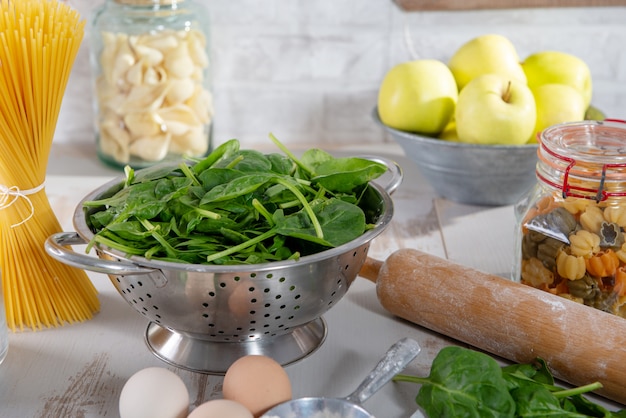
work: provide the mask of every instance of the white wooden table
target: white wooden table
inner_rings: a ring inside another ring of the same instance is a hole
[[[11,335],[8,357],[0,367],[0,418],[118,417],[117,403],[122,386],[133,373],[148,366],[167,367],[180,375],[187,385],[193,406],[221,396],[222,377],[179,370],[162,362],[149,352],[143,340],[148,321],[129,307],[104,274],[88,273],[100,292],[101,310],[92,320],[83,323],[35,332],[19,332]],[[414,165],[399,154],[392,154],[404,169],[405,181],[394,194],[395,216],[389,228],[372,243],[369,255],[382,260],[398,248],[413,248],[491,273],[508,276],[512,260],[514,219],[512,207],[485,208],[462,205],[438,198],[423,180]],[[310,356],[285,368],[292,380],[294,396],[347,396],[376,363],[389,346],[407,335],[420,343],[423,352],[407,367],[406,373],[426,375],[433,359],[440,349],[456,342],[446,337],[393,317],[379,305],[372,282],[358,278],[343,299],[324,316],[328,327],[328,335],[323,345]],[[110,179],[112,174],[94,161],[76,160],[74,168],[93,164],[95,176],[74,176],[58,174],[67,171],[67,154],[51,163],[46,189],[54,210],[66,231],[73,231],[71,217],[79,200],[89,192]],[[380,418],[408,418],[416,408],[414,400],[419,387],[406,383],[390,383],[366,402],[365,407]]]

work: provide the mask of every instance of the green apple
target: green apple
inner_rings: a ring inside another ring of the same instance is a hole
[[[533,95],[527,85],[522,82],[497,74],[485,74],[474,79],[460,91],[455,114],[457,132],[460,142],[480,144],[518,145],[526,143],[534,130],[536,119],[536,108]]]
[[[495,34],[487,34],[475,38],[469,41],[458,48],[449,60],[448,64],[454,76],[460,91],[461,89],[476,77],[484,74],[493,73],[504,75],[510,79],[522,82],[526,82],[526,77],[522,69],[517,51],[509,39],[501,35]]]
[[[590,70],[587,64],[581,59],[574,55],[558,51],[542,51],[529,55],[522,63],[522,67],[526,75],[529,87],[533,88],[543,84],[547,84],[556,83],[569,85],[581,92],[586,108],[590,105],[592,94],[592,79]]]
[[[537,142],[537,134],[546,128],[554,125],[567,122],[582,121],[585,117],[586,108],[583,97],[579,91],[569,85],[552,83],[553,84],[544,84],[531,89],[535,100],[537,117],[534,131],[530,138],[529,142],[533,143]]]
[[[606,119],[606,114],[605,116],[604,112],[592,105],[591,106],[590,104],[585,113],[585,115],[584,119],[587,120],[596,120],[601,121],[605,119]]]
[[[387,126],[403,131],[418,132],[426,135],[435,136],[441,132],[454,112],[458,95],[458,90],[453,75],[445,64],[439,60],[429,59],[423,59],[405,62],[392,67],[385,76],[380,87],[378,97],[378,110],[381,121]]]
[[[453,117],[447,124],[442,131],[438,136],[438,138],[445,140],[452,141],[458,141],[458,135],[456,129],[456,121]]]

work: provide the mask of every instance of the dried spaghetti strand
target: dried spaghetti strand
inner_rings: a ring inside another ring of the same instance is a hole
[[[83,38],[85,23],[76,11],[67,5],[55,0],[0,0],[0,185],[2,190],[29,190],[34,192],[15,199],[11,204],[0,207],[0,265],[8,326],[13,330],[26,328],[38,329],[87,320],[100,309],[97,292],[85,272],[54,260],[45,253],[44,242],[51,235],[62,229],[51,207],[44,189],[37,190],[44,183],[49,155],[64,93],[74,61]]]

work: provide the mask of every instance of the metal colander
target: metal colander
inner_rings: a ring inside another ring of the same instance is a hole
[[[383,231],[392,219],[393,207],[390,195],[400,184],[402,176],[399,166],[385,159],[376,159],[387,165],[392,176],[386,188],[371,182],[372,198],[365,211],[372,214],[375,226],[356,239],[341,246],[294,260],[251,265],[197,265],[158,261],[126,255],[101,245],[95,247],[98,258],[73,251],[69,246],[84,244],[93,237],[83,210],[83,202],[107,197],[119,190],[121,182],[118,178],[88,194],[77,206],[73,221],[77,232],[65,232],[52,235],[46,242],[46,251],[59,261],[79,268],[107,274],[118,291],[131,306],[150,321],[145,336],[147,345],[156,356],[173,365],[200,372],[221,374],[238,358],[247,354],[265,354],[285,365],[307,356],[322,344],[326,335],[326,326],[321,316],[343,297],[358,274],[367,256],[370,242]]]

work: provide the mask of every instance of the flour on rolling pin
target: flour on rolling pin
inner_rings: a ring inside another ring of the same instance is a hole
[[[528,286],[469,268],[414,250],[405,249],[394,252],[383,264],[368,261],[361,275],[375,282],[378,298],[384,308],[396,316],[515,362],[529,362],[539,356],[546,361],[556,377],[575,385],[581,385],[599,381],[605,386],[599,393],[620,403],[626,403],[626,320]]]

